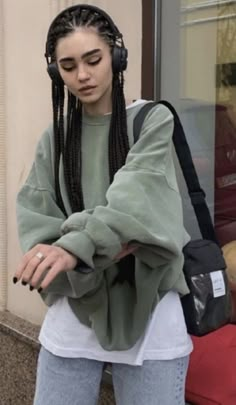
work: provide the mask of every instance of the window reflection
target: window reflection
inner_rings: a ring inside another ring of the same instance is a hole
[[[219,20],[217,23],[217,50],[216,73],[216,109],[215,132],[215,223],[218,237],[222,245],[236,238],[236,62],[236,4],[232,2],[221,7],[218,5],[218,12]]]
[[[181,91],[181,116],[191,149],[196,167],[201,183],[207,194],[207,199],[215,224],[217,235],[222,246],[223,245],[236,238],[236,5],[236,1],[192,0],[181,0],[181,49],[182,59],[180,87]],[[190,232],[194,236],[192,215],[191,214],[187,195],[184,199],[187,227]]]

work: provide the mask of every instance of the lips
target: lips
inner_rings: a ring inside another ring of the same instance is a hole
[[[80,93],[89,92],[95,89],[96,86],[86,86],[79,89],[79,91]]]

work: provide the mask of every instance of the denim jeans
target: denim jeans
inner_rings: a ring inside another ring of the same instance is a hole
[[[112,376],[116,402],[117,405],[184,405],[185,379],[189,360],[189,356],[173,360],[162,360],[144,361],[143,366],[134,366],[114,363],[112,366]],[[34,405],[96,405],[98,401],[100,385],[104,366],[103,362],[81,358],[64,358],[56,356],[41,348],[38,363],[36,387]]]

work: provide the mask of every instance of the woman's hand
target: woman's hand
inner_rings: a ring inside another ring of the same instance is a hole
[[[43,244],[38,244],[23,256],[14,276],[13,281],[16,282],[21,280],[22,284],[25,285],[29,284],[32,291],[36,287],[40,292],[44,289],[48,287],[50,283],[54,280],[59,273],[63,272],[72,271],[77,265],[79,260],[76,256],[61,248],[56,246]],[[122,245],[122,250],[115,258],[115,260],[119,260],[128,255],[135,252],[138,248],[137,244],[129,247],[127,243]]]
[[[65,250],[59,247],[50,245],[42,244],[38,244],[24,255],[18,267],[14,276],[14,282],[21,280],[23,285],[30,284],[30,289],[38,288],[40,291],[48,287],[50,283],[54,280],[57,275],[62,272],[67,272],[73,270],[76,266],[78,262],[78,258],[72,254]]]
[[[126,256],[130,254],[135,253],[136,250],[137,252],[138,246],[137,244],[132,245],[128,245],[128,243],[124,244],[122,244],[122,249],[120,253],[115,257],[115,260],[120,260]]]

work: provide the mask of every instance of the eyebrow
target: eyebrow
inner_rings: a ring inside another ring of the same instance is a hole
[[[81,56],[82,59],[86,59],[85,58],[93,55],[101,51],[101,49],[99,48],[95,49],[94,49],[85,53]],[[58,61],[61,63],[62,62],[67,62],[72,61],[75,59],[71,57],[64,57],[66,58],[62,58]]]

